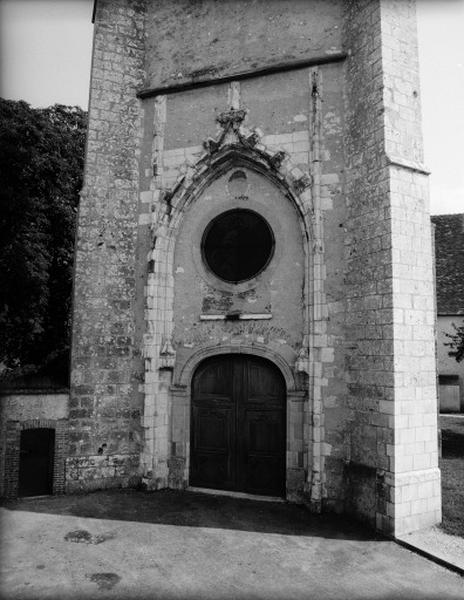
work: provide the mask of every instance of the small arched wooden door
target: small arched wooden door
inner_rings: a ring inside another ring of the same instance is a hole
[[[249,355],[222,355],[205,360],[195,372],[192,385],[190,486],[245,492],[255,494],[284,496],[285,490],[285,464],[286,392],[284,379],[277,367],[267,360]]]

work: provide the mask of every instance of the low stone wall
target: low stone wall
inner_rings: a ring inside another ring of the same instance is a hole
[[[138,454],[131,455],[99,455],[80,457],[71,457],[66,460],[66,472],[67,476],[66,487],[66,493],[77,493],[90,491],[100,489],[122,487],[120,488],[133,487],[141,483],[141,476],[138,475],[140,459]]]

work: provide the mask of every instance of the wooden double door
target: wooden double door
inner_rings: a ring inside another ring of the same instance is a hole
[[[281,496],[285,495],[286,455],[286,394],[285,383],[279,370],[267,360],[249,355],[233,354],[214,357],[203,362],[196,371],[192,385],[190,486],[245,492],[255,494]]]

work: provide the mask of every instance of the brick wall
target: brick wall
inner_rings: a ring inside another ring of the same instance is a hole
[[[12,392],[0,394],[0,497],[15,498],[18,492],[18,484],[20,453],[20,441],[21,431],[25,429],[50,428],[55,430],[54,464],[53,469],[53,494],[65,493],[65,462],[67,453],[68,435],[67,419],[69,395],[65,393],[18,393]]]

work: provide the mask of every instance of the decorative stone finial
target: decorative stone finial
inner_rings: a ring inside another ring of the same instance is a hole
[[[312,181],[312,180],[309,174],[305,173],[300,177],[300,178],[294,181],[294,187],[297,192],[297,193],[301,193],[311,185]]]
[[[248,111],[244,109],[230,109],[232,110],[225,111],[219,114],[216,119],[219,124],[226,130],[228,130],[231,128],[234,130],[238,130],[245,117]]]
[[[272,167],[277,170],[279,169],[282,163],[285,159],[286,155],[285,151],[278,151],[268,159]]]

